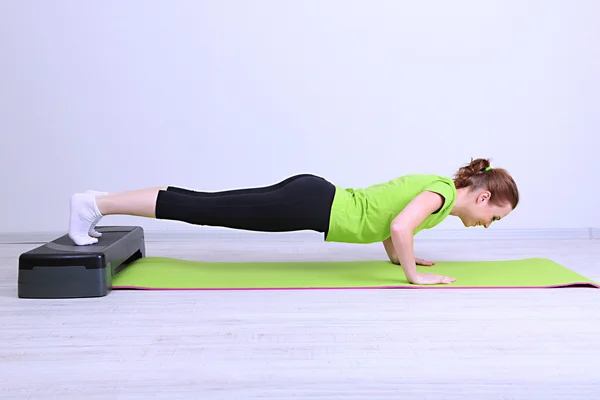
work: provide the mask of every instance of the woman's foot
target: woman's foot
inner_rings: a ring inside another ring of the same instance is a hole
[[[160,190],[167,190],[166,186],[116,193],[101,192],[90,190],[72,195],[71,200],[70,222],[69,229],[69,237],[78,245],[88,245],[97,243],[102,234],[95,230],[95,226],[101,219],[104,215],[116,215],[114,214],[155,218],[155,212],[157,197]]]
[[[99,220],[97,222],[91,225],[89,232],[88,231],[89,236],[96,238],[100,238],[102,235],[102,233],[96,231],[95,229],[96,225]],[[94,195],[95,197],[100,196],[105,196],[109,194],[108,192],[103,192],[92,190],[88,190],[84,193],[89,193]]]
[[[85,193],[77,193],[72,195],[70,201],[70,210],[69,237],[73,240],[76,245],[90,245],[98,242],[98,237],[91,237],[90,232],[95,232],[94,228],[103,216],[100,212],[96,204],[96,194],[87,192]]]

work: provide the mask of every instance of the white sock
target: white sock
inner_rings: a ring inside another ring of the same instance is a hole
[[[99,221],[99,220],[92,224],[88,233],[91,237],[98,238],[102,237],[102,233],[96,231],[95,229],[96,225]],[[108,195],[108,192],[103,192],[92,190],[88,190],[84,193],[89,193],[94,195],[95,196],[103,196]]]
[[[98,243],[98,238],[90,237],[89,233],[91,229],[92,225],[96,225],[103,216],[98,209],[95,199],[95,195],[91,193],[76,193],[71,196],[70,207],[69,237],[78,245],[88,245]]]

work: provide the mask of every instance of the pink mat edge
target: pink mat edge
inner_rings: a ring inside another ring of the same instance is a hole
[[[338,290],[342,289],[347,290],[358,289],[362,290],[367,289],[537,289],[564,288],[578,286],[582,286],[592,288],[600,288],[600,285],[592,282],[571,282],[571,283],[552,285],[540,286],[465,286],[443,285],[403,285],[391,286],[337,287],[272,287],[240,288],[154,288],[139,286],[113,286],[112,290],[136,290],[159,291],[222,291],[227,290],[231,291],[266,290]]]

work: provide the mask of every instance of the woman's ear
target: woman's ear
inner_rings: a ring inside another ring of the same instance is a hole
[[[479,203],[483,203],[484,201],[488,201],[491,197],[491,192],[487,191],[482,191],[479,195],[477,201]]]

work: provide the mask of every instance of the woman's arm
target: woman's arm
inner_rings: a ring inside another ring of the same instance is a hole
[[[415,197],[407,206],[392,222],[390,227],[391,231],[390,237],[392,246],[385,247],[389,257],[391,251],[390,259],[393,261],[393,255],[396,255],[399,262],[409,282],[415,284],[452,283],[455,279],[439,275],[418,273],[416,269],[416,264],[413,247],[414,243],[414,230],[432,213],[439,209],[443,204],[443,199],[439,194],[428,191],[424,191]]]
[[[388,256],[390,261],[394,264],[400,264],[399,260],[393,245],[391,235],[390,237],[383,241],[384,248]]]

